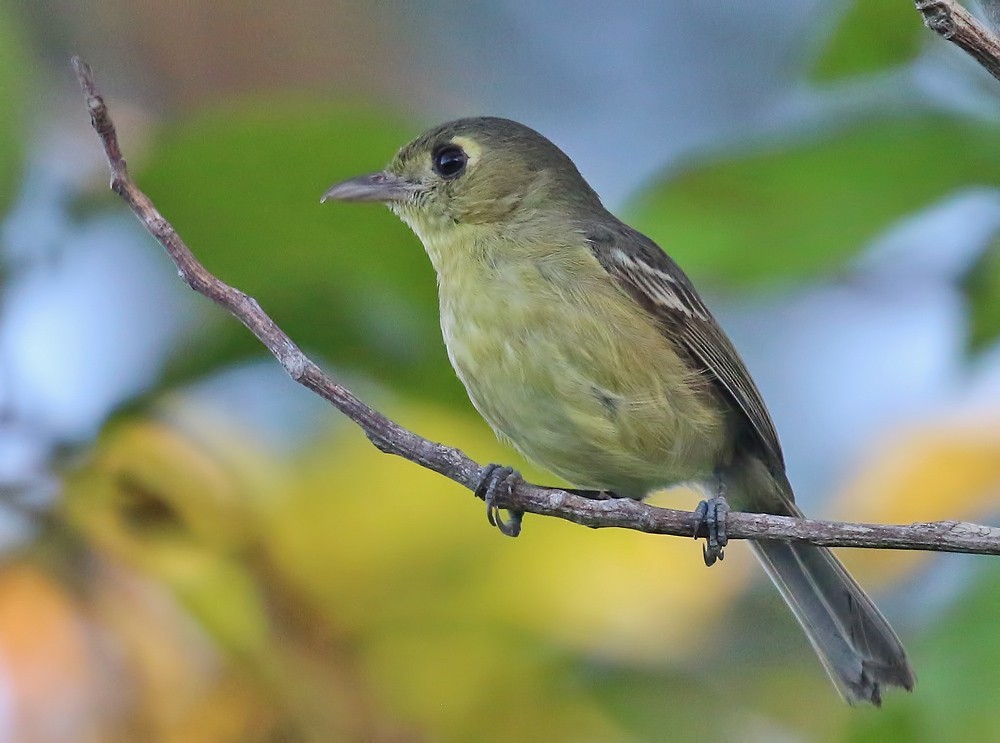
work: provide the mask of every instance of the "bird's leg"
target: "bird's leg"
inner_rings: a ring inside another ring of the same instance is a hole
[[[728,542],[726,531],[726,517],[730,509],[725,497],[725,484],[720,474],[718,478],[716,495],[708,500],[702,500],[698,505],[695,511],[695,517],[694,530],[696,539],[703,526],[707,532],[706,544],[703,548],[703,556],[706,566],[712,566],[718,560],[724,560],[724,548]]]
[[[512,488],[521,478],[520,474],[510,467],[496,464],[490,464],[483,467],[480,478],[480,482],[475,491],[476,497],[483,499],[486,505],[489,523],[497,528],[506,536],[515,537],[519,535],[524,512],[511,510],[509,520],[504,520],[500,514],[500,508],[495,505],[495,500],[498,492],[510,493]]]

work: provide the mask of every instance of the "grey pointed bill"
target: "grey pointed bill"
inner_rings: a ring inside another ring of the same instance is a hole
[[[328,189],[321,198],[321,203],[331,200],[354,202],[393,202],[407,200],[416,190],[414,184],[386,170],[349,179],[337,184]]]

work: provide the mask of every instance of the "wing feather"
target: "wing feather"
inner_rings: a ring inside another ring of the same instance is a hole
[[[679,266],[649,238],[620,222],[612,226],[597,224],[585,225],[584,232],[594,254],[602,265],[638,303],[655,315],[663,327],[665,336],[685,350],[688,357],[742,414],[771,462],[784,470],[784,460],[776,430],[759,391],[734,347]]]

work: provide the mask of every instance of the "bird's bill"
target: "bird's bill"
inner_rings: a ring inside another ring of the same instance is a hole
[[[321,199],[321,203],[331,200],[354,202],[393,202],[406,200],[414,191],[414,185],[399,176],[386,171],[382,171],[353,178],[334,185],[324,193]]]

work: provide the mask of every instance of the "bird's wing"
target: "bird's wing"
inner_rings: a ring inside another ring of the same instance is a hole
[[[759,391],[734,347],[699,296],[688,278],[674,261],[649,238],[620,222],[612,225],[601,223],[584,224],[584,231],[592,251],[601,264],[636,301],[659,320],[667,338],[682,348],[693,364],[742,412],[771,463],[784,469],[784,461],[776,430]]]

